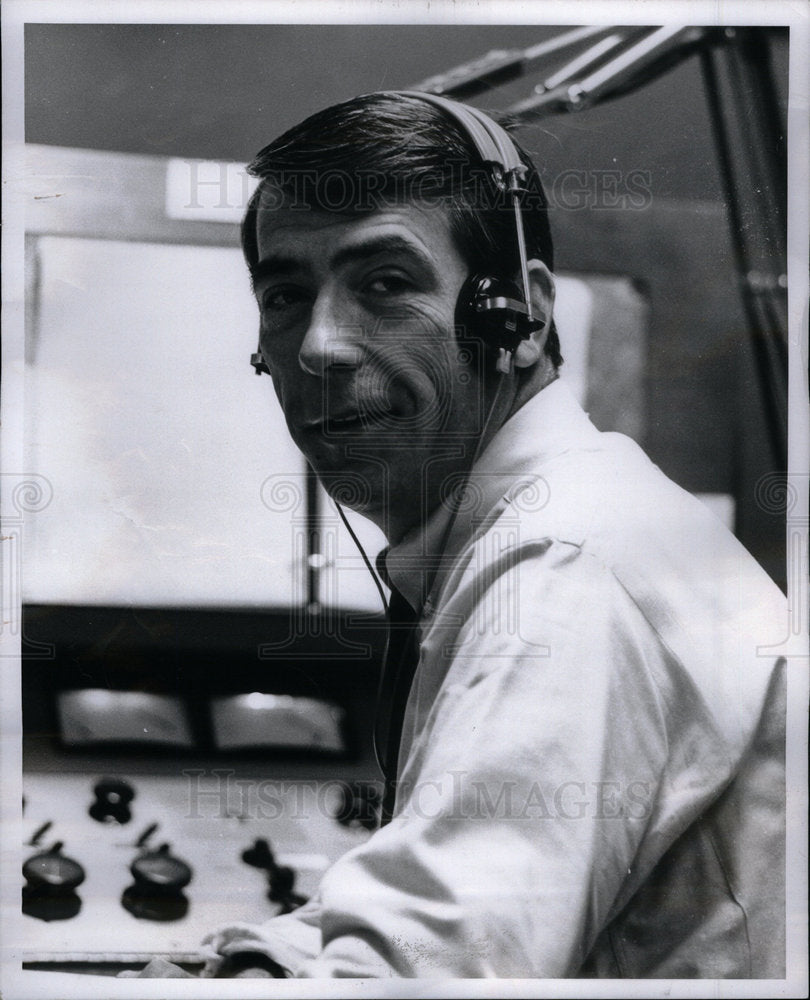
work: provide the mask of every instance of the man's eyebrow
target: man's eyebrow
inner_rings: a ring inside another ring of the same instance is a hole
[[[254,265],[250,267],[250,277],[254,288],[261,279],[272,276],[282,276],[289,275],[302,269],[305,265],[294,257],[270,254],[262,258]]]
[[[433,268],[434,264],[430,257],[421,247],[399,235],[392,234],[374,237],[354,245],[350,245],[340,249],[336,252],[330,261],[331,267],[338,267],[350,263],[388,254],[408,257],[417,264],[424,268]]]
[[[434,269],[434,264],[429,255],[414,243],[400,236],[391,234],[372,238],[359,243],[341,248],[330,258],[329,266],[333,268],[387,254],[407,257],[423,269]],[[269,254],[258,261],[250,270],[251,280],[254,286],[261,280],[270,276],[281,277],[303,270],[307,270],[309,266],[306,262],[295,257],[282,254]]]

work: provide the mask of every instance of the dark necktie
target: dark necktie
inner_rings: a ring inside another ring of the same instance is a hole
[[[380,684],[375,727],[375,743],[378,749],[385,782],[380,825],[386,825],[392,817],[396,788],[397,764],[406,704],[418,661],[419,649],[417,640],[419,619],[420,615],[396,589],[392,589],[388,606],[388,638]]]

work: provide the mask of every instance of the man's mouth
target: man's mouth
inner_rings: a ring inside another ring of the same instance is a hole
[[[358,411],[337,416],[330,416],[321,422],[321,432],[327,434],[336,434],[359,430],[363,428],[366,422]]]
[[[331,414],[327,417],[306,422],[305,426],[308,431],[328,436],[378,429],[390,428],[394,415],[392,410],[376,410],[371,412],[352,410],[336,414]]]

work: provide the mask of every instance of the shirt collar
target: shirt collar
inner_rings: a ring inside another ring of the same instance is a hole
[[[442,560],[453,556],[470,536],[483,528],[499,503],[530,481],[536,480],[540,468],[550,459],[576,447],[596,446],[599,434],[564,382],[558,378],[526,402],[497,432],[476,462],[468,479],[467,488],[445,546],[445,535],[453,513],[450,503],[441,505],[431,513],[424,525],[406,534],[400,542],[379,553],[378,566],[385,581],[396,588],[417,611],[421,608],[428,596],[427,591]]]

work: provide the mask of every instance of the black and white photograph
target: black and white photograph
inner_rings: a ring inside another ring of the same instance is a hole
[[[275,997],[805,997],[807,993],[808,426],[808,8],[787,2],[378,2],[9,0],[3,11],[3,288],[0,938],[0,995],[6,1000]]]

